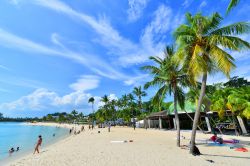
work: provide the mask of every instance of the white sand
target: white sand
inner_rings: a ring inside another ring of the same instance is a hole
[[[173,131],[164,131],[154,130],[136,129],[135,132],[132,128],[120,127],[112,127],[110,134],[107,128],[101,129],[88,130],[85,125],[85,131],[80,133],[79,135],[73,135],[46,148],[42,148],[41,153],[35,155],[31,154],[20,159],[10,164],[12,166],[107,166],[167,166],[183,166],[197,166],[215,165],[236,166],[249,166],[250,160],[250,152],[237,152],[227,147],[218,147],[202,145],[197,146],[204,155],[195,157],[189,154],[188,150],[181,149],[176,147],[175,132]],[[189,143],[190,134],[189,132],[184,132],[180,133],[186,138],[181,140],[181,145]],[[224,136],[224,138],[236,138],[240,140],[249,141],[246,143],[250,143],[250,137],[244,137]],[[196,138],[201,139],[209,138],[211,136],[198,133]],[[121,143],[119,141],[125,141],[133,140],[133,142]],[[213,160],[215,163],[210,163],[205,159]],[[64,127],[73,127],[70,125],[61,125]],[[54,124],[43,124],[46,125],[56,125]],[[245,147],[250,151],[250,147]],[[116,142],[111,143],[111,141],[118,141]],[[102,133],[98,133],[99,130]]]

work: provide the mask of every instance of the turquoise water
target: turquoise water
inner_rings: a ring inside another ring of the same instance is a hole
[[[9,159],[14,158],[21,155],[22,154],[29,153],[33,152],[35,144],[36,144],[38,137],[38,135],[42,135],[43,140],[42,147],[42,148],[47,145],[51,144],[62,138],[67,136],[68,134],[68,130],[64,128],[55,127],[41,126],[37,126],[25,125],[24,123],[0,122],[0,162]],[[10,157],[8,152],[12,147],[15,149],[20,146],[20,150],[18,152],[14,152]],[[55,134],[55,136],[52,135]]]

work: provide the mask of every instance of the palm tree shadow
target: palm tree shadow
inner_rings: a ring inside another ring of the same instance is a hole
[[[249,159],[250,161],[250,157],[245,157],[237,156],[233,156],[219,155],[205,154],[201,154],[204,156],[216,156],[220,157],[233,158],[247,159]]]

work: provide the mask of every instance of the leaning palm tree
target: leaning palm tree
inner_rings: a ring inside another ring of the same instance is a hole
[[[178,59],[183,63],[187,71],[188,75],[198,80],[201,75],[202,77],[202,82],[200,94],[197,107],[195,114],[192,132],[190,153],[193,153],[195,142],[196,131],[198,123],[203,98],[205,94],[205,90],[207,79],[207,75],[213,73],[220,71],[224,73],[228,78],[231,71],[235,67],[234,58],[227,52],[224,50],[239,51],[250,48],[250,44],[237,36],[238,35],[244,34],[250,31],[250,24],[246,22],[240,22],[232,24],[227,26],[221,27],[220,25],[222,18],[217,12],[208,17],[202,16],[200,13],[193,16],[189,13],[186,13],[186,19],[187,23],[179,26],[176,30],[174,34],[178,44],[179,48],[177,54]]]
[[[151,86],[160,86],[160,87],[155,96],[153,100],[153,101],[158,100],[163,101],[166,96],[166,95],[168,91],[170,95],[173,94],[174,98],[174,109],[175,117],[177,132],[177,146],[180,147],[180,125],[179,118],[177,110],[177,103],[183,110],[184,106],[184,102],[185,100],[184,93],[182,87],[186,86],[188,82],[187,79],[187,75],[183,73],[183,71],[179,63],[176,62],[174,58],[175,51],[173,46],[167,46],[164,52],[164,59],[163,59],[159,57],[150,57],[153,61],[157,63],[157,66],[144,66],[142,69],[149,71],[154,77],[152,81],[146,83],[145,86],[146,89],[150,87]]]
[[[95,99],[93,98],[95,97],[90,97],[88,101],[88,103],[91,103],[92,105],[92,109],[94,115],[94,107],[93,107]]]
[[[147,95],[145,91],[142,90],[141,86],[137,87],[135,87],[133,91],[133,94],[137,96],[138,98],[138,103],[139,109],[142,113],[142,97],[146,96]]]

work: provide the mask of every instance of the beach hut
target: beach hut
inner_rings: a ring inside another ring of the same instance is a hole
[[[173,125],[168,114],[168,111],[164,110],[166,111],[154,112],[150,114],[150,115],[146,117],[144,124],[145,124],[145,128],[155,128],[164,129],[162,128],[168,129],[172,128]]]
[[[185,108],[183,109],[180,108],[178,104],[177,107],[177,109],[179,117],[181,123],[180,124],[181,129],[192,129],[193,120],[195,113],[196,109],[196,105],[193,103],[189,101],[186,101],[185,104]],[[199,129],[203,128],[202,129],[202,130],[206,129],[207,130],[210,132],[211,132],[211,126],[208,118],[205,112],[204,113],[204,109],[202,106],[200,117]],[[174,110],[174,103],[173,103],[169,106],[169,110],[168,112],[169,116],[173,119],[174,127],[175,129],[176,127],[175,123]],[[205,124],[207,125],[204,125]]]

